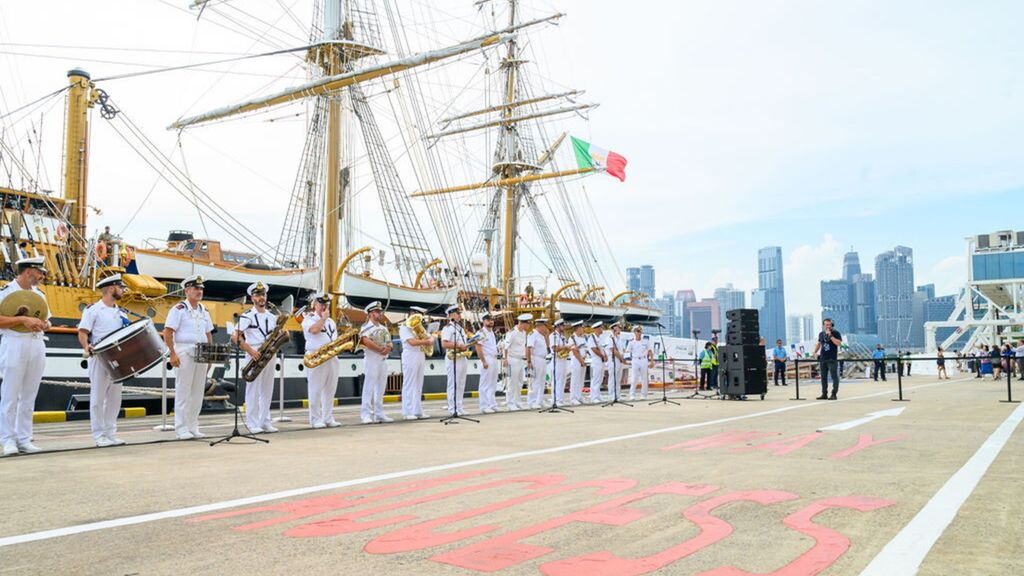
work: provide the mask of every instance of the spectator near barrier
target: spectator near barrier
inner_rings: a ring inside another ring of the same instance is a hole
[[[878,381],[880,376],[882,381],[886,381],[885,352],[884,348],[881,344],[877,344],[875,350],[872,354],[873,364],[872,376],[873,380]]]

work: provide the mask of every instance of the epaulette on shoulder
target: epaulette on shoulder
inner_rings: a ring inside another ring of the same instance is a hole
[[[175,307],[175,309],[180,309],[178,310],[185,309],[186,306],[184,302],[179,302]]]

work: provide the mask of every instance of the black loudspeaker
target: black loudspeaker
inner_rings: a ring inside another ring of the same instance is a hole
[[[759,318],[758,309],[734,309],[726,312],[726,319],[731,322],[733,321],[750,322],[758,322]]]
[[[735,332],[759,332],[760,330],[759,322],[756,320],[751,321],[745,320],[734,320],[727,322],[726,333]]]
[[[726,334],[725,343],[728,345],[757,345],[761,339],[757,331],[741,331],[735,332],[731,331]]]
[[[720,392],[724,395],[764,395],[767,391],[767,372],[765,368],[744,370],[733,368],[720,368]]]
[[[728,366],[743,370],[752,369],[765,369],[767,365],[765,347],[758,345],[743,345],[739,346],[729,345],[719,347],[719,362],[720,366],[724,367]]]

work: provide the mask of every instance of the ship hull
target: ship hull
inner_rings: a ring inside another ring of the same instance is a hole
[[[419,306],[434,314],[443,314],[446,308],[456,303],[458,296],[458,287],[439,289],[416,289],[346,272],[343,276],[342,289],[350,305],[361,308],[375,301],[380,301],[386,310],[397,311],[406,311],[411,306]]]
[[[261,281],[270,285],[271,289],[269,297],[274,300],[299,292],[298,297],[318,289],[320,278],[319,269],[275,269],[267,270],[246,268],[239,266],[215,265],[176,255],[164,254],[160,252],[140,249],[136,251],[135,259],[132,265],[138,273],[148,275],[165,282],[179,282],[188,275],[197,274],[204,276],[205,297],[216,299],[232,299],[245,295],[247,286],[257,281]]]

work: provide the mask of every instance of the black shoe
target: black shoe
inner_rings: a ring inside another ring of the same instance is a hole
[[[828,399],[827,395],[824,394],[816,398],[818,400],[826,400]]]
[[[833,393],[829,398],[829,400],[837,400],[837,396],[836,393]]]
[[[777,383],[775,383],[774,386],[779,386],[779,384]]]
[[[782,386],[788,386],[788,384],[784,383],[783,382]]]

